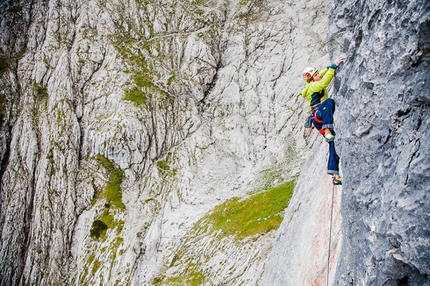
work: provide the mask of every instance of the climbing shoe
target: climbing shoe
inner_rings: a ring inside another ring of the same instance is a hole
[[[342,178],[341,177],[337,178],[333,177],[333,185],[342,185]]]
[[[329,142],[330,142],[334,141],[335,137],[333,134],[329,133],[330,134],[327,134],[324,136],[326,141]]]

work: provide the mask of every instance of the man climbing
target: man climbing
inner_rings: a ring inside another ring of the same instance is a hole
[[[308,100],[309,110],[312,112],[309,118],[311,123],[308,127],[317,129],[322,134],[329,145],[328,174],[333,175],[333,184],[338,185],[342,185],[342,179],[339,174],[339,157],[336,152],[334,143],[335,135],[333,123],[333,116],[335,109],[335,103],[333,99],[329,98],[326,89],[334,76],[338,65],[344,61],[345,55],[342,54],[337,58],[334,63],[319,72],[318,70],[313,67],[308,67],[303,71],[302,76],[307,84],[301,93],[304,98]]]

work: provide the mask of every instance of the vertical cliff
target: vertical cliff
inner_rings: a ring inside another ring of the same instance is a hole
[[[428,194],[430,159],[429,137],[430,119],[430,79],[429,75],[430,51],[430,3],[426,1],[337,1],[332,3],[329,20],[329,46],[333,53],[344,49],[348,54],[348,60],[338,73],[337,90],[339,109],[338,126],[345,183],[343,187],[342,204],[343,225],[342,229],[344,241],[336,279],[340,284],[355,285],[427,285],[430,281],[430,222],[429,218],[430,208]]]
[[[323,285],[328,284],[351,285],[417,285],[429,283],[429,209],[428,196],[429,147],[429,4],[425,1],[331,1],[312,0],[297,4],[293,1],[203,0],[82,0],[16,1],[4,0],[0,2],[0,180],[0,285],[23,285]],[[333,188],[326,171],[327,146],[316,132],[308,136],[302,125],[307,114],[306,103],[298,96],[303,84],[299,74],[309,64],[324,68],[339,52],[347,52],[347,60],[338,71],[332,94],[337,102],[336,127],[338,134],[336,142],[341,158],[344,186]],[[285,209],[295,181],[296,187],[289,207]],[[329,261],[330,225],[332,229]],[[250,216],[247,222],[237,219]]]
[[[258,285],[327,285],[327,277],[331,285],[336,272],[337,264],[341,262],[340,252],[343,240],[341,208],[342,192],[342,186],[333,186],[331,176],[326,174],[326,168],[328,145],[321,138],[310,152],[311,155],[303,167],[295,189],[294,195],[290,202],[285,214],[284,220],[277,234],[273,249],[268,257],[261,283]]]
[[[344,183],[335,197],[330,263],[330,269],[327,268],[329,218],[327,212],[331,205],[330,197],[331,187],[317,171],[323,169],[321,149],[316,148],[311,151],[311,156],[304,166],[283,223],[278,232],[275,246],[268,259],[262,285],[429,285],[430,263],[430,229],[428,192],[430,159],[429,152],[429,62],[430,3],[426,1],[331,1],[328,28],[328,44],[331,54],[347,53],[347,60],[337,71],[334,94],[337,102],[336,121],[337,138],[336,142],[341,158]],[[315,216],[313,212],[318,210],[319,216]],[[340,213],[336,212],[340,204]]]
[[[206,218],[219,205],[240,206],[253,200],[256,193],[269,197],[273,188],[296,178],[316,136],[307,136],[301,125],[306,115],[306,103],[297,95],[302,83],[297,76],[309,61],[328,62],[325,38],[327,20],[325,3],[310,1],[304,5],[286,1],[156,1],[138,1],[106,0],[100,1],[0,1],[1,87],[1,158],[0,219],[1,237],[0,260],[2,285],[144,285],[190,279],[215,284],[227,281],[232,284],[257,283],[264,270],[264,262],[273,244],[273,234],[282,212],[263,214],[254,223],[265,225],[274,219],[275,223],[263,231],[238,237],[210,231],[214,223]]]

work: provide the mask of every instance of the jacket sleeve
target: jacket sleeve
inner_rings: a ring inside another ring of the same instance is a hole
[[[319,71],[319,74],[322,76],[324,76],[326,73],[328,69],[329,68],[324,68],[323,70]]]
[[[335,73],[335,69],[329,68],[330,69],[325,69],[319,73],[322,75],[322,79],[321,80],[316,82],[312,82],[311,85],[312,92],[319,92],[326,88],[330,83]]]

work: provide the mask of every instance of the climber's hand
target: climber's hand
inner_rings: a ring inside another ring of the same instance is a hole
[[[337,66],[341,63],[343,62],[346,57],[346,56],[345,54],[341,54],[337,59],[336,57],[335,63]]]

